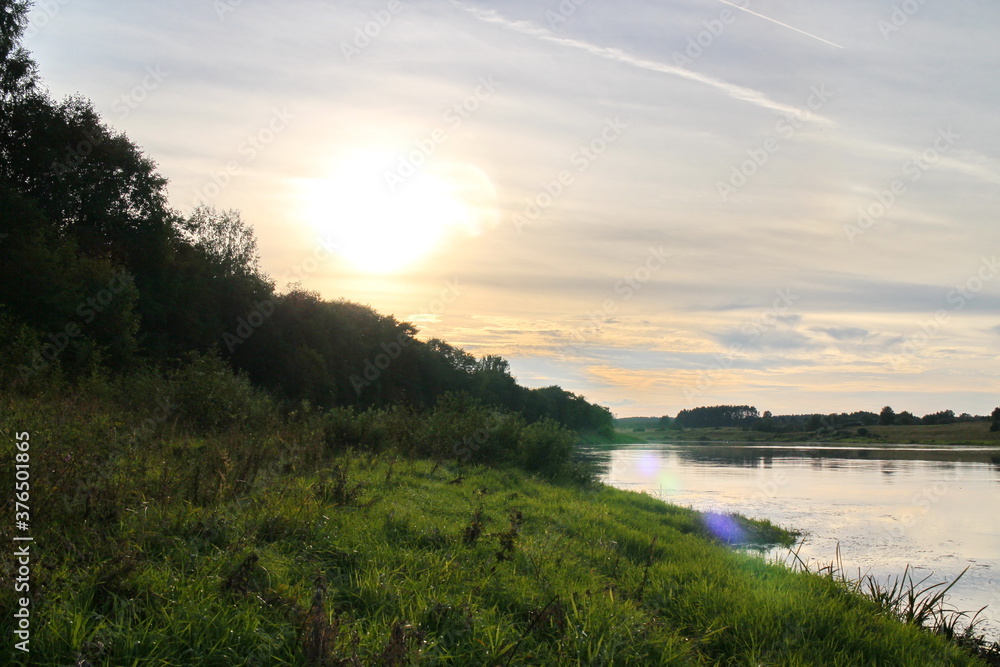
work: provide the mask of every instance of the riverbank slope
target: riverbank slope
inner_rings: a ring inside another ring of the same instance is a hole
[[[788,540],[788,534],[770,525],[726,515],[707,516],[642,495],[590,483],[553,482],[511,466],[495,468],[405,456],[397,450],[375,447],[344,421],[299,412],[274,419],[267,431],[246,427],[196,429],[169,422],[140,439],[129,432],[131,416],[92,391],[61,398],[2,396],[3,460],[13,461],[16,433],[30,432],[34,485],[31,664],[306,665],[706,664],[971,665],[980,664],[941,638],[893,619],[879,607],[831,578],[791,571],[727,547],[723,542]],[[13,609],[13,586],[4,586],[2,603]],[[4,636],[13,637],[10,615],[0,623]],[[5,520],[0,537],[10,540],[12,522]]]

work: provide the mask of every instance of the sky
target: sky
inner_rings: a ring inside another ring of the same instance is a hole
[[[284,291],[295,283],[328,299],[347,298],[418,325],[421,338],[438,337],[478,355],[502,354],[526,387],[557,385],[610,407],[618,416],[663,415],[702,405],[749,404],[776,414],[894,409],[920,415],[941,410],[987,414],[1000,403],[997,348],[1000,343],[1000,179],[999,4],[991,0],[848,0],[504,1],[462,1],[176,0],[169,2],[43,0],[35,5],[26,42],[53,97],[80,94],[156,161],[168,183],[171,205],[185,214],[201,203],[239,211],[257,233],[263,267]]]

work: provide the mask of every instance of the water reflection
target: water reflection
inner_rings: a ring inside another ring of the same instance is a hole
[[[766,518],[808,534],[799,556],[814,563],[830,563],[839,543],[846,568],[852,572],[871,573],[881,578],[897,575],[909,564],[938,581],[952,580],[968,565],[969,571],[952,590],[954,604],[964,609],[977,609],[991,602],[996,606],[996,582],[1000,581],[1000,523],[993,517],[1000,498],[1000,449],[979,447],[933,447],[901,446],[852,448],[801,444],[771,445],[706,445],[694,444],[638,445],[588,450],[588,457],[599,465],[603,479],[613,485],[655,494],[670,502],[709,512],[734,512]],[[1000,610],[986,610],[987,617],[1000,620]]]

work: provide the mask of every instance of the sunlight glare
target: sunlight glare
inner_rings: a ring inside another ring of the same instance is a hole
[[[426,167],[393,190],[387,184],[384,174],[391,169],[393,154],[369,151],[354,153],[341,159],[328,177],[311,181],[306,196],[306,217],[324,238],[331,237],[340,256],[357,270],[367,273],[390,273],[402,271],[429,255],[457,235],[478,235],[497,223],[496,192],[490,180],[480,169],[468,164],[448,163]]]

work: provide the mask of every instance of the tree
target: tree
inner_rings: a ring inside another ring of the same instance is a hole
[[[37,66],[21,44],[28,21],[27,16],[30,5],[29,0],[0,0],[0,108],[9,100],[34,90],[37,80]]]
[[[775,432],[777,429],[772,413],[769,411],[765,411],[764,415],[751,426],[752,430],[760,432],[769,433]]]
[[[879,424],[885,426],[892,425],[895,423],[896,415],[894,410],[889,406],[885,406],[881,411],[879,415]]]
[[[852,413],[848,416],[850,421],[859,423],[864,426],[870,426],[878,424],[880,419],[880,415],[873,412],[865,411],[861,411]]]
[[[181,224],[181,228],[190,243],[208,257],[222,276],[236,276],[256,278],[262,282],[266,282],[261,274],[257,243],[253,229],[242,220],[239,211],[235,210],[218,211],[212,206],[200,206],[194,210],[189,218]]]
[[[688,410],[682,410],[677,416],[675,422],[682,428],[730,427],[737,426],[746,426],[751,424],[759,418],[758,410],[751,406],[727,406],[700,407]]]
[[[1000,407],[998,407],[992,412],[991,419],[992,420],[991,427],[991,432],[995,432],[1000,431]]]
[[[37,350],[27,362],[33,371],[56,364],[66,370],[83,371],[102,360],[108,365],[121,368],[130,364],[137,345],[136,334],[139,328],[139,317],[136,308],[138,294],[131,275],[104,257],[87,257],[80,253],[73,239],[58,234],[42,211],[30,201],[0,181],[0,229],[7,235],[0,244],[0,303],[11,316],[43,335],[46,348]],[[38,354],[45,354],[45,360],[39,360]]]
[[[925,425],[936,425],[951,424],[957,421],[953,410],[946,410],[926,415],[921,419],[921,423]]]

